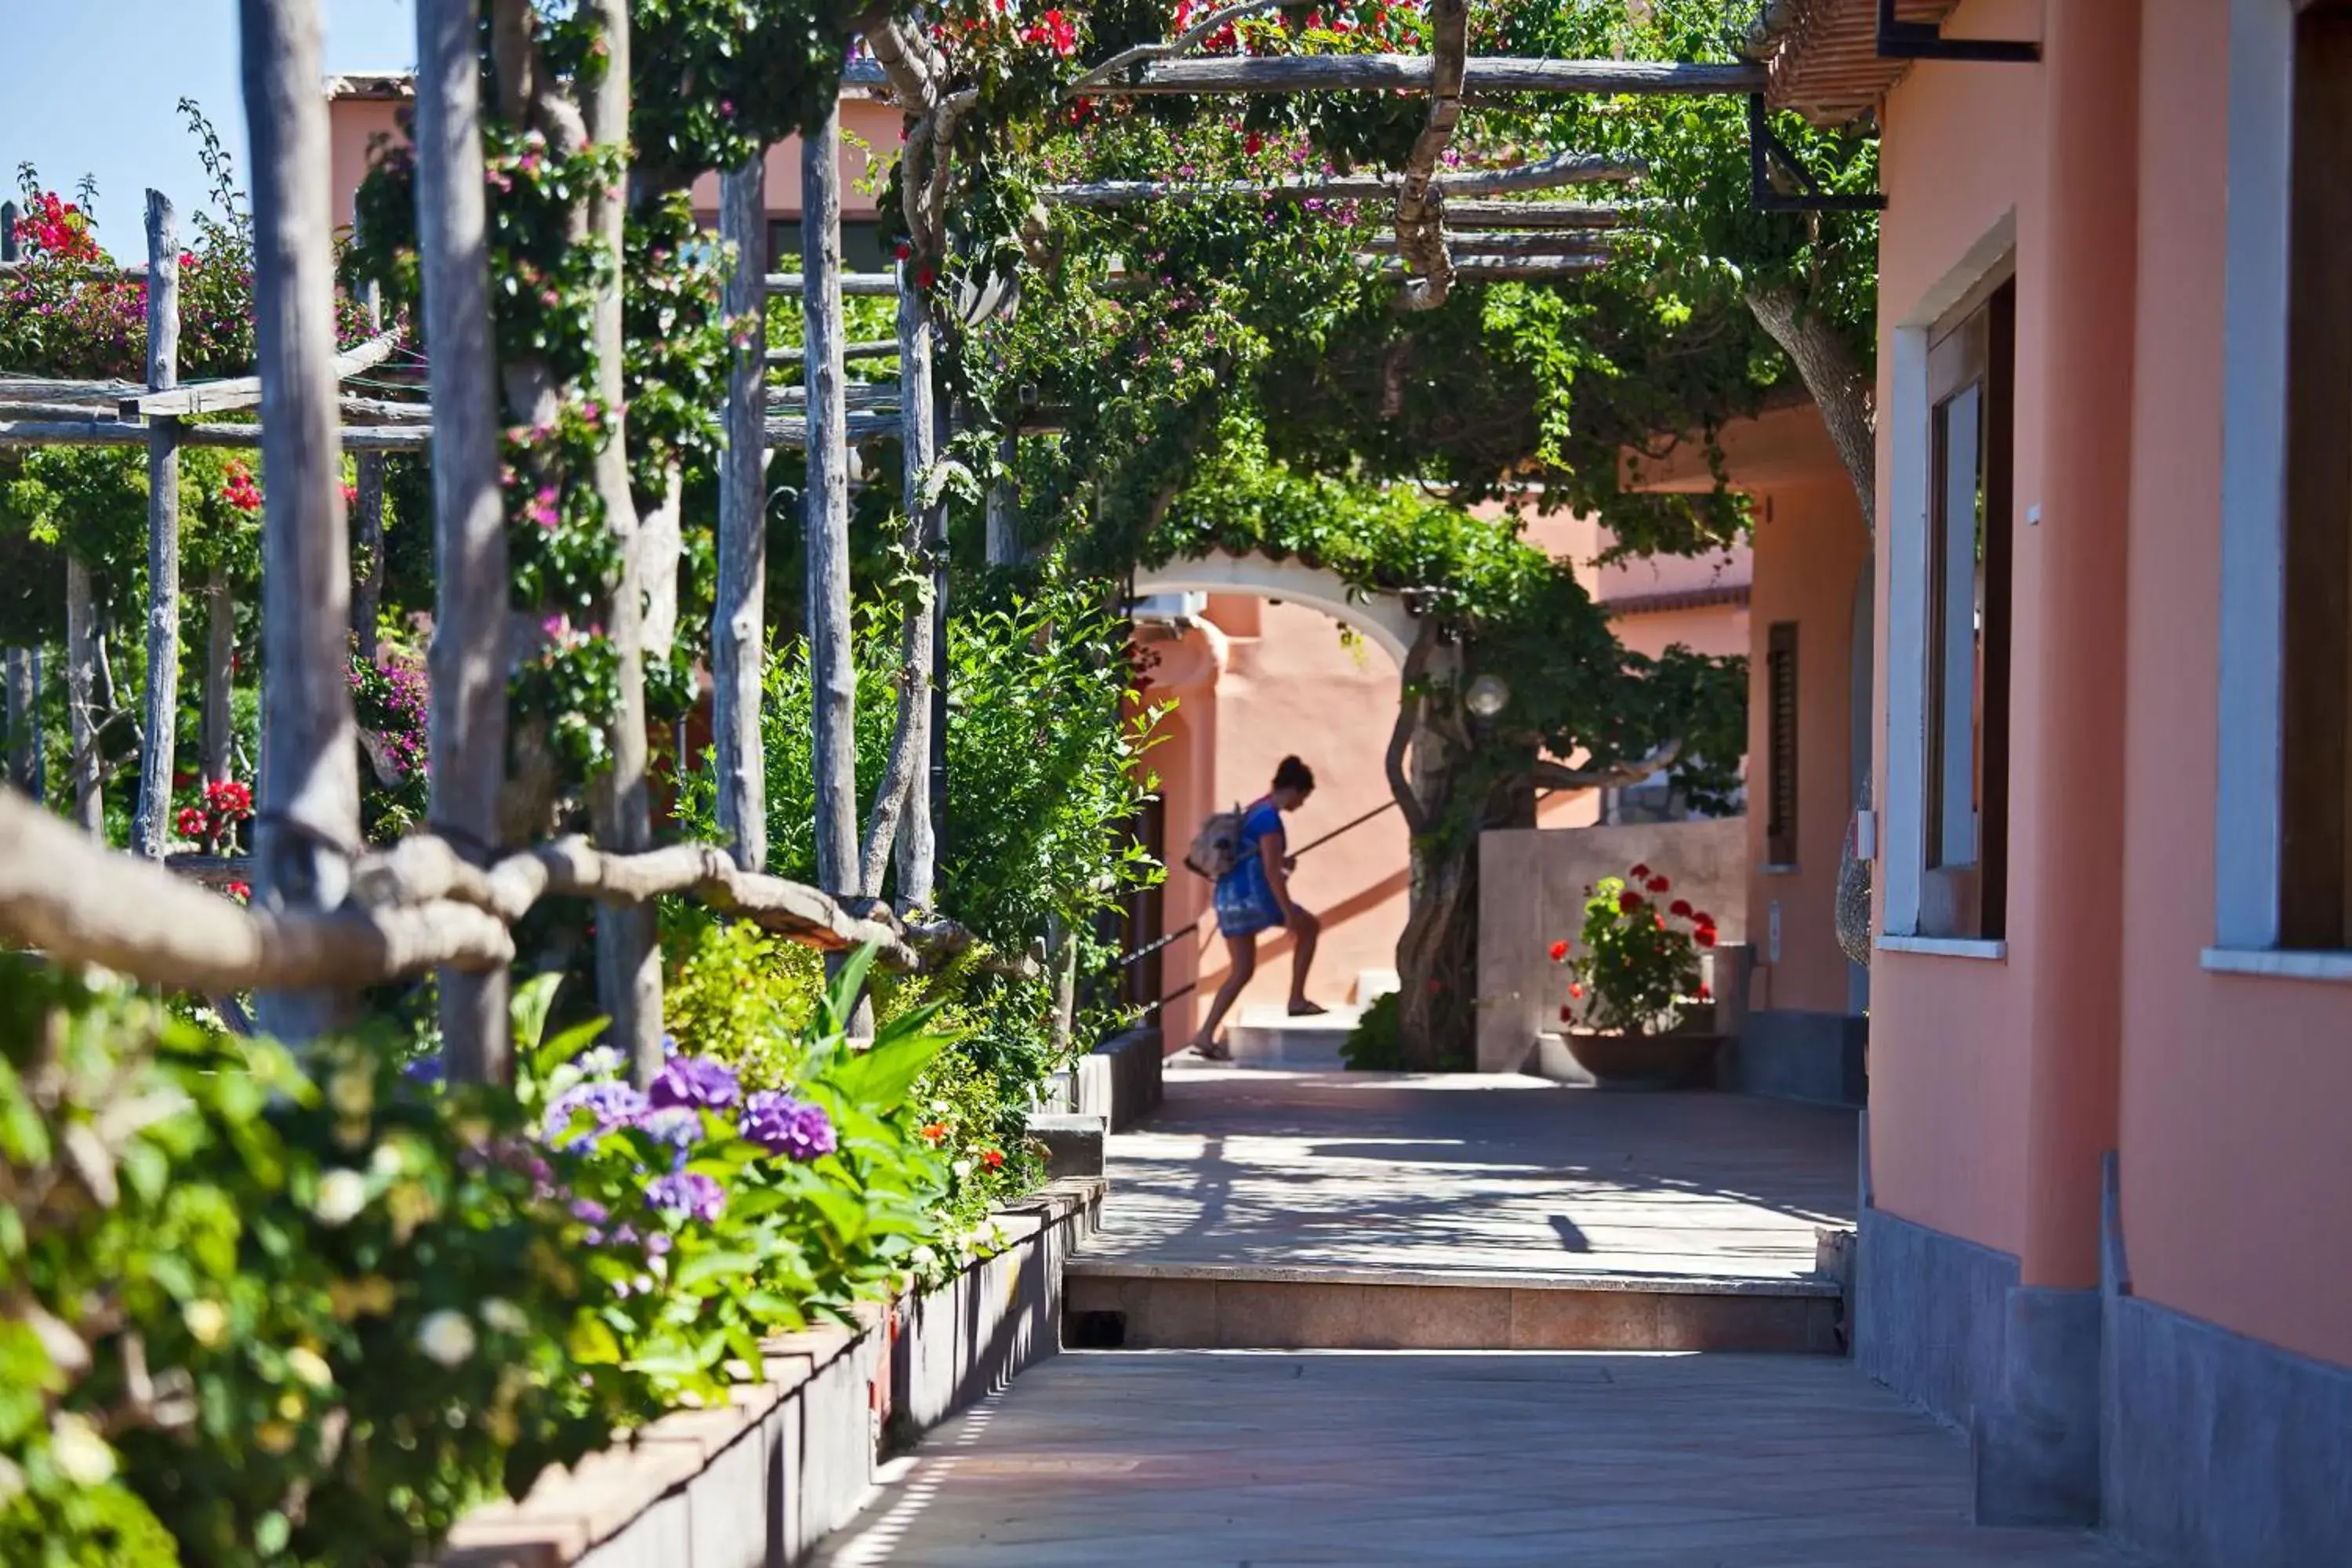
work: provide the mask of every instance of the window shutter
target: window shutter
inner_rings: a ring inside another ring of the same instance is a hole
[[[1766,792],[1768,860],[1775,865],[1794,865],[1798,856],[1798,626],[1792,622],[1772,623],[1768,631],[1767,671],[1768,730]]]

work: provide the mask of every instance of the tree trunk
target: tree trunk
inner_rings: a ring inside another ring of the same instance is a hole
[[[154,419],[147,445],[149,489],[148,586],[143,738],[140,788],[131,837],[132,850],[152,859],[162,859],[172,826],[180,656],[180,584],[178,419]],[[147,291],[147,385],[154,391],[176,386],[179,331],[179,246],[174,210],[161,192],[147,191],[148,287]]]
[[[845,337],[840,278],[839,112],[835,105],[804,138],[803,150],[804,315],[808,396],[806,510],[807,620],[813,694],[817,878],[820,887],[837,897],[858,891],[855,730],[856,678],[851,646],[843,345]]]
[[[41,651],[37,648],[16,647],[5,650],[7,772],[10,783],[38,805],[45,797],[44,761],[38,704],[41,686]]]
[[[418,0],[415,133],[419,245],[431,395],[437,423],[431,471],[435,510],[436,600],[430,650],[430,816],[435,827],[470,858],[485,864],[495,850],[507,745],[507,629],[510,570],[499,488],[499,424],[491,331],[476,0]],[[506,1082],[512,1073],[508,973],[502,967],[474,974],[446,966],[437,974],[438,1010],[452,1081]]]
[[[354,521],[358,565],[352,606],[352,632],[358,657],[373,665],[378,654],[378,622],[383,577],[384,458],[380,453],[365,453],[357,458],[356,516]]]
[[[206,646],[203,680],[200,736],[201,774],[207,784],[231,778],[231,756],[234,739],[231,702],[235,642],[235,610],[233,592],[226,565],[215,564],[209,571],[205,589]]]
[[[263,763],[256,839],[256,897],[278,912],[332,912],[344,903],[360,829],[357,731],[347,672],[351,583],[346,515],[341,494],[327,111],[318,87],[323,69],[321,28],[314,0],[241,0],[244,95],[251,136],[257,359],[262,378],[262,461],[268,478],[263,524]],[[326,990],[267,992],[261,998],[260,1026],[281,1039],[299,1043],[349,1024],[355,1012],[352,992]]]
[[[1875,462],[1874,384],[1826,318],[1788,289],[1752,289],[1745,295],[1750,311],[1789,356],[1822,413],[1827,430],[1854,488],[1865,527],[1875,537]]]
[[[88,565],[77,557],[67,559],[66,616],[67,625],[67,673],[69,755],[68,782],[73,796],[72,818],[93,837],[103,837],[105,829],[98,732],[99,644],[92,578]]]
[[[626,455],[623,365],[625,341],[623,288],[620,268],[625,236],[626,169],[594,200],[591,227],[614,259],[614,268],[598,298],[595,311],[595,396],[606,438],[595,466],[595,483],[620,548],[623,573],[608,605],[606,626],[616,650],[618,700],[610,740],[611,767],[592,790],[592,811],[600,845],[608,850],[635,853],[652,845],[644,675],[646,573]],[[663,1066],[660,969],[653,907],[605,905],[599,909],[596,929],[600,993],[612,1024],[612,1041],[631,1056],[640,1082],[649,1082]],[[583,107],[591,142],[626,150],[629,123],[629,10],[627,0],[592,0],[607,55],[605,68]]]
[[[986,563],[993,567],[1017,564],[1022,558],[1016,492],[1011,472],[1017,453],[1016,437],[1009,433],[1000,439],[999,462],[1006,473],[991,483],[986,494],[985,528]]]
[[[766,801],[761,724],[766,554],[764,376],[767,247],[763,150],[742,168],[721,175],[721,238],[735,247],[735,262],[726,286],[725,312],[748,342],[740,343],[730,378],[720,474],[717,590],[712,626],[713,712],[719,824],[741,869],[764,870],[767,854]]]
[[[932,334],[928,304],[915,286],[910,265],[903,263],[898,321],[901,367],[902,491],[906,551],[923,576],[924,591],[904,609],[898,712],[892,745],[861,858],[866,894],[879,894],[886,860],[897,840],[899,904],[906,909],[929,908],[934,897],[935,851],[932,837],[930,772],[935,621],[932,600],[943,558],[944,507],[927,504],[922,493],[936,458],[930,350]]]

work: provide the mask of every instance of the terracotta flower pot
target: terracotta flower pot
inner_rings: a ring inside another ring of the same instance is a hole
[[[1707,1032],[1684,1032],[1643,1036],[1570,1029],[1563,1037],[1569,1054],[1602,1088],[1630,1089],[1671,1089],[1708,1086],[1721,1036]]]

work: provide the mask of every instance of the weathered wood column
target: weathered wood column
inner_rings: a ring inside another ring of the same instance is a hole
[[[146,660],[141,783],[131,840],[133,852],[156,860],[163,857],[172,826],[180,657],[179,420],[159,416],[152,420],[146,447],[149,488],[148,596],[145,632]],[[147,384],[152,391],[176,387],[179,336],[179,244],[174,210],[164,195],[151,189],[146,194],[147,280],[146,284]]]
[[[41,689],[42,658],[39,648],[12,647],[5,652],[7,772],[9,782],[38,805],[45,798],[45,768],[38,704]]]
[[[358,456],[354,523],[359,560],[352,605],[352,628],[358,656],[373,664],[378,652],[378,623],[384,568],[383,545],[385,493],[384,458],[381,453],[370,452]]]
[[[267,481],[263,529],[263,752],[256,837],[257,899],[279,910],[332,910],[344,901],[359,832],[358,747],[347,669],[350,583],[346,521],[341,489],[333,254],[321,31],[315,0],[240,0],[244,89],[251,136],[257,359],[262,381],[261,449]],[[303,1041],[350,1022],[354,998],[343,992],[267,993],[261,999],[261,1026],[287,1040]]]
[[[618,703],[610,729],[610,769],[592,788],[592,812],[599,845],[607,850],[638,851],[652,846],[644,673],[646,564],[639,546],[639,521],[628,471],[623,374],[624,325],[621,264],[625,215],[626,169],[591,205],[591,232],[610,252],[615,268],[595,303],[594,330],[596,360],[595,397],[606,438],[595,466],[595,484],[619,548],[623,573],[611,595],[605,626],[618,654]],[[611,1040],[632,1056],[640,1081],[649,1081],[662,1068],[661,976],[652,904],[607,904],[598,910],[595,933],[601,1004],[612,1020]],[[590,0],[607,55],[604,69],[583,108],[591,142],[623,149],[625,163],[629,123],[629,11],[627,0]]]
[[[72,797],[71,818],[93,836],[103,836],[104,826],[97,710],[99,672],[98,628],[92,577],[86,562],[69,555],[66,563],[66,649],[69,758],[68,773]]]
[[[206,642],[199,738],[201,776],[206,784],[226,780],[232,773],[233,722],[231,703],[235,642],[235,599],[226,564],[216,563],[209,568],[205,590]]]
[[[921,568],[927,589],[920,603],[908,605],[903,672],[908,781],[897,834],[898,896],[902,908],[929,910],[934,904],[937,856],[932,738],[937,716],[934,696],[947,561],[944,499],[925,497],[938,459],[938,433],[932,375],[933,327],[929,303],[920,289],[912,263],[901,264],[898,324],[900,363],[903,505],[906,510],[908,552]]]
[[[741,168],[720,176],[720,238],[735,248],[722,307],[740,339],[729,382],[719,484],[717,587],[712,626],[713,710],[719,822],[740,868],[765,869],[767,833],[761,710],[765,649],[766,505],[765,389],[767,235],[765,188],[766,156],[763,149]]]
[[[510,571],[499,489],[499,409],[490,321],[487,212],[475,0],[417,0],[416,203],[435,434],[431,469],[435,508],[436,619],[430,647],[430,816],[435,827],[469,856],[487,858],[498,844],[497,809],[507,745],[506,637]],[[508,974],[502,970],[474,975],[444,967],[438,973],[439,1013],[450,1079],[502,1083],[512,1077]]]
[[[813,695],[817,880],[824,891],[838,896],[856,893],[859,876],[855,725],[856,678],[851,642],[847,513],[847,460],[841,268],[838,103],[803,136],[803,258],[807,403],[805,523],[806,608]]]

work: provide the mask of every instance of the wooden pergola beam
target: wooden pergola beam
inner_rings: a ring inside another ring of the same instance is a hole
[[[842,295],[855,297],[895,297],[898,291],[897,279],[892,273],[861,273],[843,272],[838,279]],[[770,273],[765,276],[764,285],[769,294],[799,296],[804,292],[803,274],[799,273]]]
[[[1200,95],[1381,90],[1428,90],[1434,80],[1433,60],[1426,55],[1360,55],[1197,58],[1152,61],[1126,81],[1080,81],[1073,90],[1087,96]],[[1759,65],[1476,57],[1467,60],[1462,91],[1472,98],[1516,94],[1686,95],[1745,94],[1765,90],[1769,73]]]
[[[1452,260],[1457,281],[1539,280],[1577,275],[1604,268],[1610,259],[1606,255],[1533,258],[1456,254]],[[1404,279],[1408,276],[1401,259],[1368,253],[1358,258],[1376,274],[1395,279]]]
[[[1390,199],[1397,196],[1402,182],[1392,174],[1305,176],[1269,182],[1100,181],[1043,187],[1038,195],[1050,204],[1101,209],[1162,200],[1183,203],[1248,198],[1287,202]],[[1491,196],[1583,184],[1634,180],[1647,172],[1642,162],[1594,154],[1569,153],[1504,168],[1446,173],[1432,182],[1445,196],[1449,216],[1464,197]]]
[[[257,406],[262,402],[261,378],[257,375],[199,383],[163,391],[123,395],[118,399],[117,413],[121,419],[182,417],[241,410]],[[331,372],[338,380],[381,364],[398,345],[400,333],[385,332],[333,356]]]
[[[887,358],[898,356],[901,349],[895,340],[853,341],[843,346],[844,360]],[[766,350],[764,356],[764,363],[771,366],[800,365],[805,363],[805,351],[800,347]]]
[[[1605,238],[1577,231],[1510,233],[1486,231],[1454,233],[1450,229],[1445,237],[1448,252],[1458,260],[1475,256],[1554,257],[1606,258],[1612,253]],[[1366,239],[1367,250],[1384,255],[1398,254],[1401,250],[1393,236],[1381,235]]]
[[[1449,231],[1491,229],[1601,230],[1620,227],[1640,214],[1639,207],[1577,203],[1526,203],[1466,199],[1447,201],[1444,216]]]

